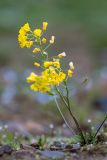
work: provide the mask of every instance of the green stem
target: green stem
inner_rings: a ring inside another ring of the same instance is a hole
[[[93,141],[92,139],[93,143],[98,133],[103,125],[107,119],[107,114],[104,119],[98,128],[94,136],[93,137]]]
[[[44,51],[48,49],[49,48],[51,44],[48,44],[44,49]]]
[[[69,107],[69,112],[73,119],[77,127],[78,131],[80,135],[83,140],[84,144],[87,144],[87,142],[81,128],[77,120],[73,114],[72,113],[71,109]]]
[[[56,90],[62,100],[68,109],[68,105],[64,97],[61,93],[57,87],[56,86]]]
[[[44,60],[45,56],[44,58],[44,51],[42,47],[41,39],[39,37],[38,42],[38,44],[40,48],[43,60]]]
[[[71,130],[73,134],[75,134],[73,130],[68,123],[65,118],[61,110],[57,101],[56,97],[54,95],[54,99],[57,107],[65,123],[67,127]]]
[[[64,82],[67,94],[66,98],[67,96],[67,100],[69,108],[71,108],[69,98],[69,91],[67,86],[67,82],[66,81]]]
[[[78,122],[78,121],[74,115],[71,110],[71,107],[69,99],[69,92],[66,80],[64,83],[66,88],[67,96],[67,100],[69,108],[69,112],[73,119],[77,127],[82,139],[83,139],[85,145],[87,142],[84,135],[82,130]]]
[[[85,145],[87,143],[83,133],[79,125],[78,121],[77,120],[73,114],[71,110],[71,107],[70,107],[70,102],[68,102],[69,98],[67,97],[67,99],[68,99],[67,102],[66,101],[62,94],[60,93],[59,89],[56,87],[56,90],[60,96],[60,97],[66,106],[77,127],[78,131],[82,139],[82,138]],[[67,93],[67,96],[69,95],[69,91],[67,91],[68,93]],[[67,103],[68,102],[68,103]]]

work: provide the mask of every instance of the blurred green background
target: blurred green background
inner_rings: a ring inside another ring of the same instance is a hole
[[[33,68],[32,58],[30,50],[20,48],[17,40],[18,32],[20,28],[25,22],[29,22],[32,27],[41,26],[43,21],[48,21],[49,25],[47,33],[48,37],[51,35],[55,35],[56,39],[55,43],[50,50],[51,54],[57,54],[63,51],[67,53],[68,57],[67,61],[63,63],[66,67],[68,65],[68,61],[73,60],[75,67],[76,77],[81,79],[83,77],[88,76],[91,81],[89,81],[88,86],[85,86],[76,93],[74,92],[77,96],[78,97],[73,99],[76,106],[90,106],[92,98],[98,95],[106,95],[105,90],[107,86],[106,82],[107,74],[107,67],[106,69],[107,61],[107,0],[41,0],[0,0],[0,72],[1,76],[0,81],[0,96],[1,94],[0,102],[1,110],[0,114],[3,119],[11,119],[11,115],[17,115],[13,119],[20,119],[21,113],[22,115],[21,119],[23,120],[25,115],[25,119],[31,117],[28,119],[36,118],[36,120],[39,119],[39,115],[41,114],[47,122],[46,116],[49,114],[51,118],[49,119],[54,120],[54,116],[50,110],[53,109],[55,114],[57,113],[59,118],[59,115],[54,107],[50,108],[49,106],[54,104],[44,104],[49,109],[46,114],[42,108],[47,97],[40,97],[28,91],[28,87],[25,80],[26,78],[27,72]],[[79,107],[78,114],[81,120],[83,121],[87,114],[85,113]],[[42,107],[37,108],[34,106],[42,106]],[[86,100],[84,103],[84,99]]]
[[[22,1],[10,0],[0,0],[0,35],[1,33],[0,40],[0,55],[1,63],[8,63],[15,58],[22,59],[23,55],[21,53],[26,51],[19,49],[17,42],[17,36],[20,26],[26,22],[29,22],[32,26],[39,25],[45,20],[49,22],[49,28],[52,33],[56,35],[57,45],[61,46],[56,49],[68,51],[70,55],[70,49],[75,52],[75,48],[80,49],[80,52],[86,52],[85,56],[88,53],[94,61],[94,67],[104,64],[104,60],[106,52],[107,42],[107,1],[103,0],[80,0],[82,1],[74,0],[67,0],[69,1],[63,0],[26,0]],[[76,54],[79,56],[79,52],[77,50]]]

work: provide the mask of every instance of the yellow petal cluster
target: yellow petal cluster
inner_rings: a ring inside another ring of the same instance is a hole
[[[53,62],[51,61],[45,61],[44,63],[44,67],[47,68],[53,65]]]
[[[35,28],[34,30],[30,30],[32,29],[30,28],[29,23],[24,24],[20,29],[19,31],[18,38],[19,43],[21,47],[22,48],[27,47],[25,48],[30,48],[31,46],[35,46],[37,48],[41,48],[41,54],[43,55],[43,49],[42,44],[46,44],[47,40],[45,37],[42,37],[44,33],[44,31],[46,31],[48,24],[48,22],[43,22],[42,27],[43,28]],[[47,48],[51,45],[49,44],[53,44],[54,42],[55,37],[53,36],[52,36],[47,45],[48,46],[44,46]],[[37,53],[40,52],[40,50],[34,49],[33,48],[33,53]]]
[[[60,62],[58,61],[45,61],[44,63],[44,67],[47,68],[51,66],[53,66],[57,68],[60,68]]]
[[[60,68],[60,62],[57,60],[53,62],[53,66],[57,68]]]
[[[62,82],[64,82],[62,81],[66,78],[66,74],[63,72],[61,72],[57,73],[55,69],[52,67],[50,67],[43,72],[42,73],[43,76],[47,77],[47,78],[49,85],[58,85]]]
[[[27,77],[27,82],[30,83],[35,82],[35,81],[37,77],[37,75],[33,72],[32,71],[29,77]]]
[[[43,76],[39,76],[34,73],[33,71],[29,76],[28,78],[27,76],[27,82],[30,83],[31,83],[31,84],[30,88],[34,91],[41,92],[49,92],[50,90],[50,89],[49,85],[47,81],[47,77]]]
[[[47,68],[49,69],[44,70],[40,76],[39,75],[35,75],[35,73],[31,73],[29,77],[27,78],[27,82],[32,83],[34,84],[31,84],[31,89],[35,91],[42,92],[49,92],[51,91],[51,87],[54,85],[60,85],[61,81],[62,83],[63,81],[66,77],[66,74],[63,72],[61,72],[57,73],[55,69],[52,67]]]
[[[33,45],[33,41],[29,40],[27,36],[27,32],[28,34],[31,30],[30,27],[28,23],[27,23],[23,25],[19,31],[18,40],[21,47],[22,48],[26,47],[29,48]]]

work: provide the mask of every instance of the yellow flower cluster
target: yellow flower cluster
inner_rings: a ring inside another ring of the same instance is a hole
[[[29,48],[34,45],[35,46],[33,49],[33,54],[37,54],[35,57],[39,54],[39,58],[36,58],[40,60],[40,63],[36,62],[34,62],[34,66],[37,67],[41,67],[42,69],[42,71],[40,75],[38,75],[33,72],[27,78],[27,82],[31,84],[30,87],[33,91],[38,92],[52,93],[52,88],[53,90],[54,86],[58,86],[65,81],[67,81],[68,77],[72,77],[73,73],[74,67],[72,62],[69,63],[69,67],[70,66],[67,72],[66,72],[62,70],[60,61],[61,59],[62,58],[66,56],[66,54],[67,53],[63,52],[59,54],[55,57],[54,58],[50,57],[50,59],[46,50],[50,45],[54,43],[55,39],[54,35],[53,37],[52,35],[50,41],[49,39],[49,43],[44,49],[44,44],[48,43],[47,42],[47,39],[44,37],[43,36],[44,31],[46,31],[48,24],[47,22],[43,22],[42,27],[42,29],[38,28],[33,31],[30,28],[28,23],[27,22],[24,26],[23,25],[19,31],[18,40],[22,48],[25,47]],[[41,59],[40,57],[41,54]]]
[[[66,74],[63,72],[61,72],[57,73],[55,69],[56,68],[50,67],[48,69],[44,70],[40,76],[35,74],[36,73],[31,73],[29,77],[28,76],[27,81],[28,83],[32,83],[31,85],[31,89],[35,91],[42,92],[50,93],[49,92],[51,91],[51,87],[54,85],[58,85],[66,78]]]
[[[32,83],[30,87],[33,91],[38,92],[47,92],[45,93],[50,92],[51,89],[50,88],[48,83],[47,78],[46,76],[39,76],[34,73],[31,73],[29,77],[27,78],[27,82],[30,83]]]
[[[37,28],[32,31],[29,25],[29,23],[24,24],[20,29],[19,31],[18,40],[21,47],[22,48],[26,47],[27,48],[31,48],[29,47],[33,46],[33,43],[35,46],[35,44],[39,46],[37,47],[33,50],[33,53],[38,53],[38,51],[39,50],[40,53],[41,49],[40,50],[41,46],[42,48],[41,43],[45,44],[47,41],[48,40],[44,37],[42,37],[44,31],[46,31],[48,24],[47,22],[43,22],[42,29],[38,28]],[[52,36],[50,42],[51,40],[50,44],[53,44],[54,42],[54,36]],[[38,47],[38,50],[36,50],[37,49]]]
[[[27,32],[28,34],[31,30],[28,23],[27,22],[24,26],[23,25],[19,31],[18,40],[22,49],[24,47],[30,48],[33,44],[33,41],[29,40],[27,34]]]

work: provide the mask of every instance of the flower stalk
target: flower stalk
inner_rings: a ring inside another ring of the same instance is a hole
[[[67,101],[68,99],[67,103],[66,101],[60,91],[59,91],[57,87],[56,88],[57,92],[65,105],[67,108],[70,114],[70,115],[74,121],[77,128],[80,136],[81,136],[82,139],[84,144],[87,144],[87,142],[81,128],[78,122],[78,121],[74,115],[71,110],[71,108],[69,100],[69,91],[67,87],[67,84],[65,83],[67,91]]]

